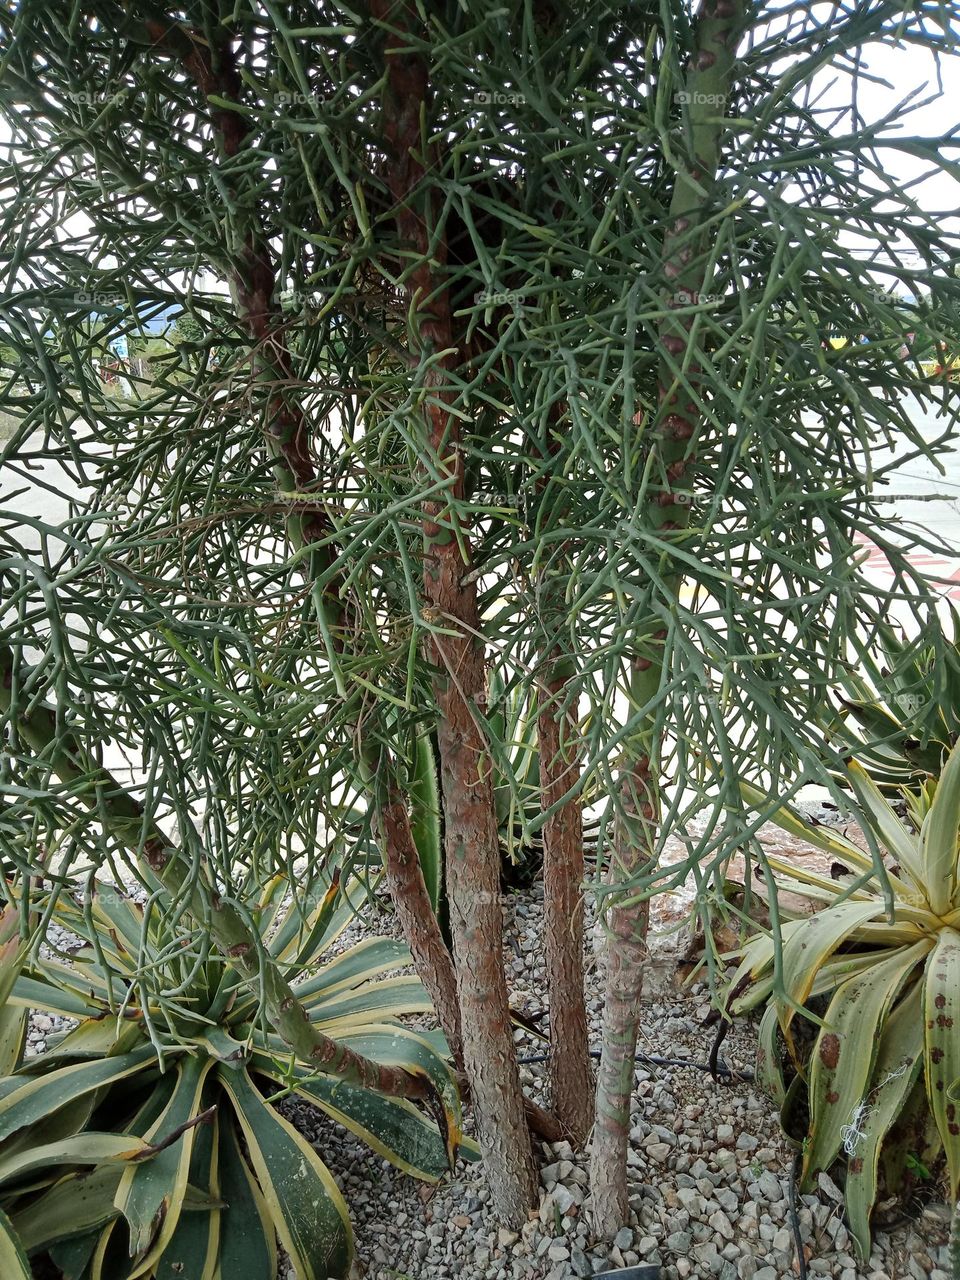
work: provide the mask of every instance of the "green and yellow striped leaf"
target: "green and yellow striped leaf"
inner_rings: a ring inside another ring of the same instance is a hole
[[[153,1159],[125,1170],[117,1190],[115,1204],[126,1220],[129,1229],[131,1257],[136,1259],[127,1280],[146,1275],[175,1232],[183,1205],[189,1178],[190,1165],[196,1133],[196,1126],[187,1129],[178,1140],[160,1151]],[[213,1064],[210,1058],[188,1056],[178,1064],[173,1092],[165,1108],[143,1136],[156,1141],[185,1125],[201,1112],[201,1096],[205,1078]]]
[[[324,1111],[402,1171],[425,1181],[436,1181],[450,1170],[445,1142],[435,1122],[407,1100],[389,1097],[324,1076],[297,1069],[295,1091]],[[266,1055],[258,1052],[250,1066],[282,1084],[287,1083],[284,1071]]]
[[[416,740],[414,769],[410,786],[411,829],[429,898],[435,914],[439,907],[442,883],[443,863],[439,786],[432,742],[429,732],[420,732]]]
[[[5,1280],[32,1280],[32,1271],[24,1249],[9,1218],[0,1209],[0,1275]]]
[[[23,1209],[12,1215],[13,1224],[28,1254],[57,1242],[101,1228],[119,1216],[113,1201],[123,1172],[119,1166],[108,1165],[68,1175]]]
[[[882,912],[882,903],[877,899],[865,903],[847,901],[821,911],[802,922],[802,928],[792,932],[783,944],[782,959],[782,975],[784,991],[788,999],[801,1006],[809,996],[820,969],[849,935],[861,925]],[[780,1003],[780,1025],[789,1042],[789,1028],[795,1012],[794,1008],[785,1002]]]
[[[156,1051],[149,1045],[126,1054],[63,1066],[50,1074],[36,1077],[24,1075],[20,1084],[14,1076],[14,1086],[0,1101],[0,1140],[37,1121],[82,1095],[118,1081],[137,1072],[156,1059]]]
[[[295,984],[296,993],[301,1000],[335,995],[392,970],[407,967],[412,963],[408,944],[390,938],[378,937],[364,940],[322,966],[310,977]]]
[[[221,1213],[219,1257],[215,1280],[276,1280],[277,1272],[276,1230],[261,1189],[242,1154],[236,1135],[236,1127],[226,1115],[217,1120],[219,1148],[219,1189],[225,1207]]]
[[[207,1212],[181,1212],[172,1236],[153,1265],[151,1280],[182,1280],[186,1277],[197,1280],[214,1280],[218,1262],[222,1209],[216,1207]],[[205,1124],[196,1129],[190,1165],[191,1184],[207,1191],[212,1200],[217,1201],[220,1195],[218,1172],[218,1145],[213,1125]]]
[[[459,1091],[449,1067],[427,1040],[405,1027],[386,1025],[368,1027],[365,1031],[343,1035],[338,1035],[337,1039],[347,1044],[358,1052],[386,1065],[399,1066],[411,1074],[428,1080],[442,1106],[446,1131],[444,1139],[451,1168],[463,1140]]]
[[[958,837],[960,831],[960,746],[951,752],[940,776],[935,795],[920,832],[920,849],[925,890],[932,910],[936,915],[944,915],[953,907],[959,905],[954,899],[957,891]]]
[[[217,1070],[223,1088],[230,1096],[243,1131],[250,1159],[278,1234],[301,1280],[340,1280],[349,1270],[353,1257],[353,1238],[347,1207],[334,1180],[310,1144],[268,1105],[253,1085],[246,1071]]]
[[[151,1155],[151,1146],[139,1138],[130,1135],[86,1131],[57,1141],[37,1146],[32,1145],[17,1153],[0,1152],[0,1185],[23,1178],[37,1170],[51,1166],[66,1167],[77,1165],[124,1164],[146,1159]]]

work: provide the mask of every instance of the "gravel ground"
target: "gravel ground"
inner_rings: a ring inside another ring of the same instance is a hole
[[[519,1233],[503,1230],[490,1209],[481,1166],[468,1166],[436,1188],[402,1176],[314,1110],[295,1101],[286,1106],[334,1171],[350,1206],[357,1235],[357,1276],[369,1280],[567,1280],[637,1263],[660,1263],[665,1280],[716,1276],[723,1280],[770,1280],[799,1274],[789,1211],[791,1152],[781,1138],[777,1116],[767,1098],[746,1079],[715,1084],[707,1073],[691,1068],[638,1066],[629,1155],[631,1220],[609,1248],[595,1242],[588,1225],[589,1196],[586,1159],[565,1144],[542,1145],[541,1204]],[[887,1230],[878,1230],[869,1264],[858,1264],[842,1217],[841,1192],[823,1175],[817,1194],[798,1197],[798,1219],[809,1275],[847,1280],[948,1280],[945,1246],[950,1212],[934,1202]],[[681,992],[673,978],[677,958],[668,938],[654,942],[641,1029],[640,1053],[705,1061],[714,1032],[702,1024],[710,1005],[704,986]],[[541,890],[510,898],[506,911],[508,972],[515,1006],[528,1014],[540,1012],[545,985],[540,938]],[[753,1027],[736,1026],[723,1045],[723,1060],[736,1071],[752,1067]],[[543,1063],[522,1067],[527,1092],[543,1101]],[[540,1055],[544,1047],[528,1034],[516,1032],[520,1057]],[[599,1047],[600,999],[589,1003],[594,1049]],[[593,928],[587,991],[599,992]],[[660,907],[660,926],[670,922],[669,902]]]

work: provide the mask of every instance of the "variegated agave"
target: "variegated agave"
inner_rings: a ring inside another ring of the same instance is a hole
[[[939,774],[947,753],[960,735],[960,643],[939,633],[931,640],[902,638],[893,627],[882,627],[874,641],[880,648],[880,660],[861,652],[857,668],[843,675],[839,711],[825,718],[823,727],[833,741],[843,744],[884,791],[915,784],[918,779]],[[960,614],[952,610],[954,636],[960,637]]]
[[[378,1061],[400,1066],[433,1082],[436,1117],[426,1115],[409,1102],[350,1085],[300,1065],[257,1018],[258,996],[197,932],[179,931],[170,918],[171,903],[157,883],[144,905],[101,883],[80,903],[62,898],[56,916],[86,944],[76,954],[36,959],[14,984],[9,1003],[74,1018],[79,1023],[40,1057],[21,1063],[0,1087],[0,1168],[41,1116],[55,1141],[66,1141],[86,1128],[123,1129],[138,1158],[85,1171],[61,1168],[54,1177],[0,1190],[0,1199],[26,1254],[47,1251],[69,1280],[272,1280],[277,1274],[278,1237],[300,1280],[326,1280],[346,1274],[354,1251],[347,1207],[330,1172],[314,1149],[271,1104],[271,1097],[293,1092],[315,1104],[401,1169],[432,1181],[446,1172],[461,1143],[455,1085],[436,1039],[401,1025],[397,1017],[431,1008],[418,978],[403,973],[385,976],[409,963],[407,947],[388,938],[371,938],[324,958],[355,914],[357,893],[342,891],[336,880],[305,906],[302,892],[292,901],[281,878],[250,899],[265,949],[279,962],[315,1025]],[[180,1138],[154,1153],[163,1136],[178,1133]],[[80,1164],[64,1152],[63,1166]]]
[[[802,1142],[802,1186],[809,1187],[817,1172],[846,1157],[845,1197],[850,1228],[862,1256],[870,1255],[870,1215],[881,1184],[889,1194],[902,1191],[911,1167],[933,1167],[943,1155],[950,1197],[955,1203],[960,1182],[960,879],[958,872],[958,832],[960,828],[960,748],[952,750],[938,782],[906,794],[910,824],[902,822],[868,774],[858,764],[849,765],[846,776],[859,801],[864,828],[886,855],[883,868],[842,834],[809,823],[788,807],[773,816],[780,827],[836,859],[835,878],[768,857],[778,891],[799,895],[817,905],[813,914],[792,913],[781,900],[781,947],[766,931],[753,936],[742,949],[741,961],[727,988],[726,1007],[735,1015],[768,1003],[759,1028],[758,1075],[783,1108],[786,1132]],[[801,1036],[797,1014],[805,1008],[814,1024],[815,1038]],[[749,798],[762,807],[764,797],[746,787]]]

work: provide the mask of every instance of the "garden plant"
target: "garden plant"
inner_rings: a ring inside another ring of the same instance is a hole
[[[930,346],[946,359],[958,330],[960,234],[896,172],[906,159],[956,189],[958,139],[911,129],[916,95],[868,121],[859,101],[873,55],[909,45],[934,81],[956,58],[954,4],[599,3],[312,3],[2,0],[0,406],[15,424],[0,453],[0,708],[4,730],[0,851],[38,928],[87,880],[165,895],[163,917],[219,1016],[217,991],[235,982],[244,1031],[289,1060],[288,1088],[305,1073],[386,1098],[381,1117],[438,1112],[452,1154],[459,1084],[472,1107],[496,1220],[518,1230],[539,1197],[534,1138],[548,1134],[591,1146],[591,1222],[607,1238],[628,1220],[627,1145],[650,897],[694,877],[702,900],[756,824],[740,780],[779,802],[824,773],[819,725],[827,695],[897,610],[937,644],[938,595],[910,552],[943,549],[934,532],[903,528],[876,492],[898,463],[944,452],[959,413],[948,384],[900,356],[903,291]],[[389,1057],[383,1041],[336,1036],[312,1017],[302,978],[270,951],[256,921],[263,885],[317,883],[335,867],[390,900],[451,1058]],[[522,1089],[503,954],[502,852],[515,839],[542,843],[551,1112]],[[594,1078],[583,982],[584,890],[594,893],[607,936],[601,1058]],[[100,378],[99,354],[174,309],[177,341],[117,386]],[[140,984],[172,946],[145,919],[115,961]],[[252,1094],[235,1107],[230,1063],[180,1052],[173,1070],[203,1060],[229,1100],[218,1113],[283,1128]],[[347,1262],[340,1211],[330,1215],[330,1268]],[[863,564],[868,539],[893,573],[880,585]],[[524,727],[516,731],[489,691],[507,689]],[[170,1025],[156,1021],[148,1050],[161,1060]],[[825,344],[832,332],[872,334],[869,344]],[[596,859],[584,862],[584,829],[594,823]]]

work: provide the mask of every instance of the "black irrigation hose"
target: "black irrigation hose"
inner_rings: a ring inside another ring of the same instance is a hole
[[[797,1177],[802,1157],[801,1152],[797,1151],[791,1166],[788,1193],[788,1205],[797,1256],[799,1280],[807,1280],[808,1274],[804,1253],[798,1212],[797,1197]]]

